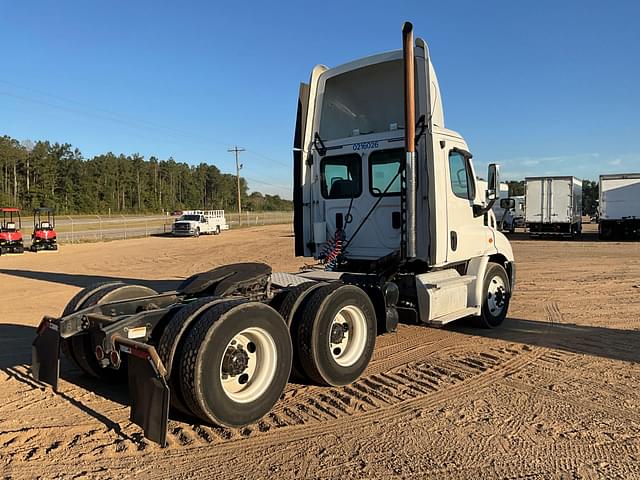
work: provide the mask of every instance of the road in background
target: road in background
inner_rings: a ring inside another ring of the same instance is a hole
[[[156,235],[171,232],[171,225],[179,217],[164,215],[87,215],[77,216],[57,215],[56,220],[56,228],[59,243],[72,243],[123,239]],[[233,213],[226,215],[227,222],[231,228],[265,225],[293,223],[293,212],[289,211],[281,212],[244,212],[239,216]],[[23,238],[27,247],[31,244],[31,233],[33,229],[33,216],[23,216],[22,221]]]

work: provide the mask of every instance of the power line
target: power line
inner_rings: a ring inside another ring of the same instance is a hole
[[[41,104],[53,108],[72,113],[88,116],[129,126],[151,130],[158,130],[171,133],[174,138],[190,140],[198,139],[202,142],[201,145],[210,147],[214,145],[220,146],[223,145],[227,146],[231,144],[193,132],[189,132],[171,127],[164,126],[147,120],[139,119],[106,109],[90,105],[71,99],[36,89],[24,87],[6,80],[0,79],[0,83],[30,91],[68,103],[83,107],[83,109],[74,108],[23,95],[15,94],[8,92],[0,92],[0,95],[4,95],[28,102]],[[247,152],[273,163],[290,168],[291,165],[264,155],[256,151],[246,149]],[[95,111],[88,111],[87,109]]]
[[[275,184],[259,180],[254,179],[246,176],[242,177],[252,182],[270,186],[277,188],[284,189],[291,189],[291,185],[289,185]]]
[[[291,164],[286,163],[279,160],[276,160],[249,149],[247,149],[247,152],[264,159],[277,164],[284,166],[288,168],[291,168]]]

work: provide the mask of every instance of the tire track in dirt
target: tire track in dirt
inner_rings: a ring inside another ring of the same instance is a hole
[[[378,417],[384,411],[385,420],[395,416],[395,408],[428,402],[443,402],[461,395],[465,392],[471,393],[485,387],[494,375],[503,376],[519,369],[538,356],[538,352],[526,346],[513,345],[508,348],[491,350],[490,356],[467,352],[452,356],[453,361],[446,358],[433,358],[400,366],[384,373],[368,375],[348,386],[336,388],[314,388],[314,392],[285,398],[258,424],[259,428],[249,427],[239,430],[222,428],[229,433],[223,442],[278,430],[281,436],[287,430],[301,428],[326,429],[331,422],[344,426],[344,417],[349,417],[349,424],[362,419],[366,422]],[[175,446],[188,444],[170,435],[170,443]],[[211,427],[200,426],[202,430],[208,431]],[[402,407],[397,414],[407,413]]]
[[[281,435],[290,430],[315,428],[324,429],[332,423],[344,424],[344,418],[350,418],[349,423],[360,417],[366,418],[378,411],[393,411],[396,406],[438,397],[445,400],[460,393],[447,394],[448,388],[472,388],[476,380],[493,371],[507,373],[510,364],[522,356],[528,357],[532,354],[527,348],[516,345],[472,352],[463,346],[441,350],[434,343],[432,355],[425,357],[422,349],[415,349],[421,360],[399,365],[386,371],[372,371],[352,384],[344,387],[305,387],[287,392],[271,412],[256,424],[240,429],[193,424],[170,420],[168,438],[171,449],[189,449],[200,446],[230,444],[237,440],[250,438],[254,441],[276,430]],[[29,447],[43,427],[35,426],[24,432],[0,432],[0,446],[5,442],[4,455],[9,460],[40,460],[47,458],[76,456],[82,458],[98,458],[103,455],[127,455],[158,450],[157,446],[146,441],[142,436],[138,427],[125,421],[118,431],[108,427],[96,428],[94,424],[73,424],[60,429],[50,443],[34,450]],[[125,408],[121,407],[112,413],[122,415]]]
[[[260,450],[274,444],[284,444],[320,435],[332,434],[341,435],[353,429],[372,424],[384,418],[386,422],[394,422],[408,416],[423,415],[436,409],[442,404],[464,395],[470,395],[537,360],[543,351],[525,346],[511,345],[495,349],[488,354],[496,358],[486,358],[487,352],[458,354],[450,364],[478,363],[475,375],[465,368],[453,369],[437,358],[401,366],[388,372],[367,376],[347,387],[325,389],[323,394],[314,399],[325,411],[315,406],[312,414],[299,407],[301,403],[295,398],[283,400],[267,417],[257,424],[243,429],[233,429],[187,424],[171,421],[169,428],[169,448],[164,450],[141,439],[110,439],[81,456],[99,464],[104,461],[103,457],[146,455],[148,460],[157,455],[174,457],[177,462],[185,462],[184,468],[189,469],[189,458],[194,452],[215,445],[217,455],[235,451],[239,440],[248,441],[243,448]],[[342,407],[327,407],[325,402],[331,404],[331,398],[341,403]],[[35,452],[31,458],[43,458],[43,452]],[[72,462],[73,454],[58,462]],[[36,473],[35,467],[24,472]],[[64,449],[71,448],[68,442]]]
[[[270,437],[269,433],[278,431],[279,436],[293,434],[302,428],[305,432],[322,431],[345,424],[344,419],[349,417],[348,425],[365,424],[378,418],[384,412],[385,420],[392,421],[414,410],[430,411],[436,405],[452,400],[462,395],[471,395],[494,382],[507,378],[535,360],[557,362],[561,359],[553,352],[519,343],[511,343],[498,347],[479,337],[466,337],[454,332],[435,331],[445,334],[429,343],[418,341],[428,330],[409,326],[402,334],[408,338],[408,344],[401,341],[381,348],[393,351],[389,356],[377,354],[378,359],[359,380],[345,387],[295,387],[287,391],[270,413],[256,424],[240,429],[193,424],[170,420],[168,437],[170,449],[190,449],[213,444],[219,446],[250,438],[252,442],[262,443],[261,437]],[[68,455],[79,448],[78,456],[98,458],[102,455],[128,455],[143,451],[154,452],[159,448],[143,439],[137,426],[129,424],[114,433],[112,428],[100,429],[76,426],[53,440],[56,447],[24,452],[31,439],[25,436],[6,438],[10,458],[24,456],[24,460],[35,459],[62,452]],[[547,308],[549,320],[562,319],[558,306],[551,303]],[[0,432],[0,443],[4,439]],[[474,340],[465,342],[465,338]]]

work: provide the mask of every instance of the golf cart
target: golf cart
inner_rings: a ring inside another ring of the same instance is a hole
[[[24,251],[23,240],[21,230],[21,221],[20,210],[17,208],[2,207],[0,211],[2,215],[2,222],[0,225],[0,255],[8,253],[23,253]],[[17,218],[18,224],[16,225],[16,220]]]
[[[32,235],[31,251],[36,252],[40,250],[58,250],[57,239],[57,234],[55,230],[55,213],[54,209],[45,207],[40,207],[35,209],[34,210],[34,222],[33,220],[34,229]]]

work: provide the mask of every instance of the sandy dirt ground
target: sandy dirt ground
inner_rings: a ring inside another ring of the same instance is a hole
[[[348,387],[330,388],[291,384],[272,412],[257,424],[241,429],[211,427],[171,418],[168,449],[147,442],[128,420],[127,386],[109,386],[87,379],[65,361],[62,365],[61,393],[57,394],[29,379],[30,343],[42,314],[60,314],[69,298],[82,287],[103,280],[126,278],[165,290],[192,273],[234,261],[265,261],[282,271],[295,271],[303,262],[292,257],[293,241],[290,226],[273,226],[226,232],[223,236],[192,239],[154,238],[65,246],[58,253],[0,257],[0,478],[469,478],[640,478],[640,243],[598,243],[591,225],[581,241],[531,240],[519,233],[512,241],[518,264],[518,282],[509,317],[502,328],[490,331],[474,329],[460,322],[443,329],[401,325],[397,333],[379,337],[372,363],[361,379]]]

